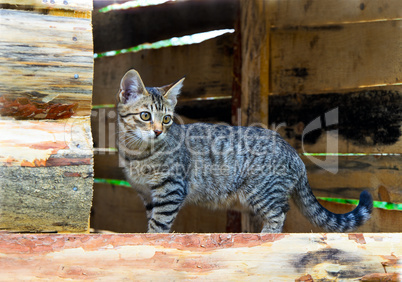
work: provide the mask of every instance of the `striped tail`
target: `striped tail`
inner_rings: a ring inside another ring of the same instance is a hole
[[[336,214],[329,211],[320,204],[312,193],[311,188],[308,182],[307,177],[303,177],[295,191],[294,200],[297,205],[306,218],[313,224],[329,232],[350,232],[362,225],[369,219],[373,208],[373,203],[372,196],[367,191],[363,191],[360,195],[359,204],[353,211],[343,214]]]

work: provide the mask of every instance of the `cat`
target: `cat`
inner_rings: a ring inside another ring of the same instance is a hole
[[[117,124],[119,132],[117,141],[121,157],[124,161],[124,171],[128,181],[136,190],[143,201],[146,208],[148,221],[148,232],[169,232],[178,212],[184,204],[191,203],[214,208],[229,208],[240,201],[242,207],[259,217],[263,224],[262,233],[281,233],[289,206],[288,201],[291,196],[304,215],[315,225],[329,232],[349,232],[369,220],[373,205],[371,195],[366,191],[361,192],[359,205],[351,212],[344,214],[335,214],[322,207],[313,194],[309,185],[304,164],[295,150],[275,131],[256,127],[246,127],[199,123],[182,125],[174,122],[174,109],[183,84],[184,78],[175,83],[161,87],[145,87],[138,72],[132,69],[127,72],[122,79],[117,97]]]

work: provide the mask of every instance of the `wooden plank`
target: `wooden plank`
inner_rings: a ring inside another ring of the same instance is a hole
[[[377,156],[373,155],[368,155],[364,156],[337,156],[329,157],[303,156],[302,158],[307,168],[309,182],[316,196],[326,197],[343,198],[358,199],[360,194],[364,190],[368,190],[375,200],[398,203],[402,203],[402,192],[401,190],[402,176],[401,172],[402,168],[402,159],[400,155]]]
[[[393,87],[378,87],[312,95],[306,94],[272,95],[269,98],[269,113],[270,127],[276,130],[296,149],[302,153],[391,153],[402,154],[402,85]],[[326,118],[326,114],[330,112],[335,109],[335,118]],[[330,136],[337,139],[332,139],[334,146],[330,146],[326,138]],[[315,128],[310,129],[310,125]]]
[[[298,1],[288,0],[269,0],[270,19],[271,24],[276,27],[300,26],[319,25],[328,25],[350,23],[379,21],[399,19],[402,17],[402,2],[398,0],[342,0],[338,1],[324,0],[302,0]]]
[[[90,165],[92,162],[92,139],[90,129],[90,123],[89,116],[85,118],[73,118],[55,121],[28,121],[0,120],[0,129],[1,133],[0,140],[0,167],[9,167],[13,166],[20,167],[42,167],[61,166]]]
[[[5,230],[23,232],[89,232],[89,218],[91,205],[92,195],[93,174],[92,165],[82,164],[82,165],[42,167],[8,167],[0,166],[0,230]]]
[[[270,62],[269,49],[270,43],[268,15],[268,3],[265,1],[252,0],[254,1],[242,1],[240,7],[241,43],[242,60],[241,69],[241,125],[249,125],[256,123],[268,124],[268,111],[269,68]]]
[[[94,185],[94,194],[91,221],[91,227],[97,230],[107,230],[117,232],[138,232],[142,233],[147,231],[147,222],[145,208],[143,203],[133,188],[98,183]],[[187,232],[213,233],[226,231],[226,211],[213,211],[206,208],[189,205],[183,207],[176,219],[172,228],[172,232],[182,233]]]
[[[93,0],[0,0],[0,5],[2,4],[17,5],[21,5],[35,8],[36,9],[62,9],[66,10],[87,11],[92,11],[93,7]]]
[[[381,85],[400,85],[402,81],[402,56],[400,50],[402,42],[402,20],[339,25],[324,27],[317,26],[309,27],[299,27],[272,30],[271,37],[271,51],[270,56],[271,62],[272,82],[271,93],[276,94],[315,93],[321,94],[327,92]]]
[[[0,41],[0,92],[1,100],[0,115],[16,118],[42,119],[53,117],[46,116],[48,112],[55,108],[60,112],[64,110],[68,116],[89,116],[91,107],[93,64],[92,32],[91,19],[84,19],[65,17],[59,17],[14,10],[0,10],[0,27],[2,34]],[[10,107],[17,107],[11,111]]]
[[[377,232],[402,232],[402,211],[392,210],[387,210],[378,208],[374,208],[370,219],[365,224],[358,228],[355,232],[368,232],[372,233]],[[312,225],[300,212],[293,202],[291,202],[291,207],[287,215],[284,227],[283,232],[301,233],[322,232],[322,230]],[[337,213],[346,213],[352,210],[356,207],[353,205],[336,203],[319,200],[322,205],[331,211]]]
[[[139,281],[208,280],[239,281],[249,280],[272,281],[307,281],[301,277],[310,276],[310,281],[329,280],[349,280],[372,281],[373,277],[384,277],[385,273],[390,281],[400,281],[402,244],[402,235],[396,233],[358,234],[187,234],[136,234],[50,235],[0,234],[0,264],[2,271],[2,280],[34,280],[38,279],[51,280],[56,278],[62,280],[134,280]]]
[[[232,72],[233,60],[232,56],[233,40],[233,34],[225,34],[225,35],[196,44],[149,50],[144,50],[139,52],[123,54],[111,57],[103,57],[95,60],[94,87],[94,91],[93,104],[115,104],[115,95],[119,88],[121,79],[127,70],[134,68],[139,72],[146,86],[162,86],[176,81],[186,75],[186,77],[180,98],[181,102],[193,98],[231,97],[232,81]]]
[[[93,19],[94,27],[94,42],[95,52],[98,53],[113,50],[118,50],[135,46],[147,42],[151,42],[213,30],[220,29],[234,28],[234,21],[238,7],[238,1],[228,0],[194,0],[192,1],[177,1],[154,6],[137,8],[120,11],[111,11],[107,13],[94,13]]]

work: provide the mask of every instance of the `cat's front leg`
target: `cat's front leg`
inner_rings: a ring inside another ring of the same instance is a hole
[[[152,203],[148,205],[147,210],[150,210],[150,218],[148,221],[148,233],[167,233],[169,232],[178,213],[183,203],[187,193],[185,187],[178,181],[168,180],[163,183],[152,187]]]

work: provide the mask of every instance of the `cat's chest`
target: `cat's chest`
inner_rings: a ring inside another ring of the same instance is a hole
[[[134,161],[130,161],[125,168],[125,172],[132,182],[144,186],[150,186],[157,185],[169,176],[169,169],[166,165],[156,164],[150,162]]]

